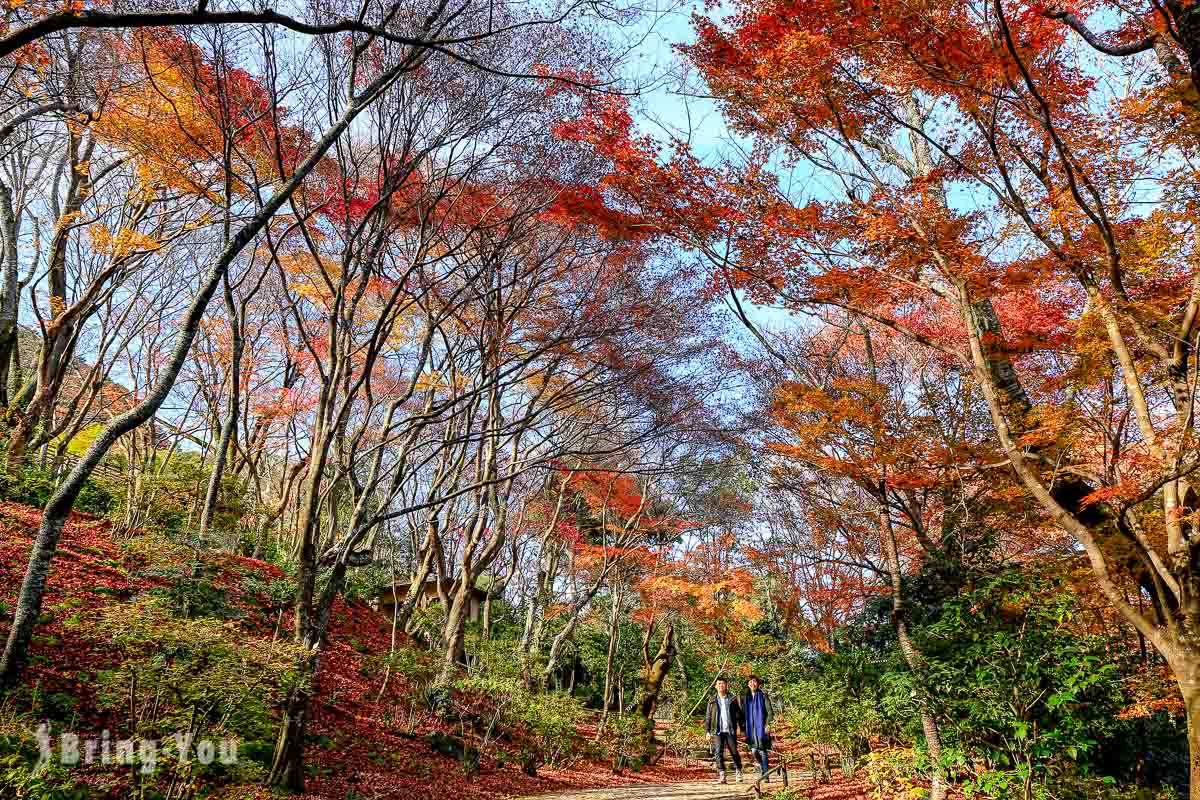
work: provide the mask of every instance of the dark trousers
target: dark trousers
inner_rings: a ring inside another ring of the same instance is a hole
[[[719,733],[714,735],[713,742],[714,753],[717,763],[718,769],[721,773],[725,773],[725,751],[728,749],[734,768],[739,772],[743,769],[741,759],[737,747],[736,734],[730,733]]]
[[[768,750],[764,749],[758,748],[753,748],[752,752],[758,763],[762,774],[766,774],[769,770]]]

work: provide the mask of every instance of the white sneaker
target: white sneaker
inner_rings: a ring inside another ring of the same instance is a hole
[[[741,770],[737,770],[736,775],[736,779],[739,784],[744,782],[743,772]]]
[[[716,782],[718,784],[727,784],[726,776],[724,772],[719,772]]]

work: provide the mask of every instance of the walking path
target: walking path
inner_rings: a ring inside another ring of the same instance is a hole
[[[751,783],[720,785],[711,780],[674,784],[640,785],[546,795],[542,795],[524,800],[735,800],[752,797]]]

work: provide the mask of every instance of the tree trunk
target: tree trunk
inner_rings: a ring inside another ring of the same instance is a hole
[[[640,710],[641,714],[647,721],[651,720],[657,707],[662,687],[668,675],[676,654],[675,637],[673,623],[668,623],[660,648],[651,662],[646,665],[646,674],[644,690]]]
[[[14,204],[13,194],[6,182],[0,179],[0,224],[3,234],[3,282],[0,286],[0,406],[7,407],[10,403],[9,384],[13,377],[10,371],[13,361],[20,363],[17,333],[19,306],[18,243],[20,237],[20,222]]]
[[[578,610],[572,613],[563,629],[552,640],[547,659],[547,663],[542,672],[541,686],[546,687],[556,671],[562,648],[573,633],[578,624],[579,618]]]
[[[940,737],[935,718],[930,710],[923,683],[923,658],[911,640],[908,632],[905,606],[902,591],[901,568],[889,511],[886,506],[886,484],[882,484],[885,506],[879,512],[881,539],[891,578],[893,597],[893,619],[900,648],[906,664],[913,674],[917,693],[917,702],[923,730],[929,752],[932,769],[930,800],[946,800],[946,786],[941,764]]]
[[[620,637],[620,627],[621,597],[619,592],[613,592],[608,634],[608,641],[603,698],[604,707],[602,718],[606,719],[612,706],[613,698],[613,683],[616,655]]]
[[[11,364],[15,360],[14,355],[17,351],[17,326],[16,319],[0,316],[0,407],[7,407],[9,402],[8,386],[12,376],[11,371]],[[0,297],[4,292],[0,290]],[[5,313],[0,309],[0,314]]]
[[[433,547],[425,556],[416,573],[411,576],[409,589],[398,613],[398,625],[408,633],[412,633],[409,627],[412,616],[424,592],[424,588],[433,570]]]
[[[220,435],[202,508],[199,529],[201,535],[207,533],[215,513],[222,480],[229,454],[232,449],[239,417],[241,372],[240,364],[244,348],[244,341],[236,307],[227,275],[224,280],[224,297],[232,331],[232,345],[228,407]]]
[[[305,785],[304,762],[304,746],[311,691],[302,685],[295,688],[289,693],[273,756],[271,768],[267,780],[268,785],[283,787],[293,792],[303,792]],[[309,663],[309,679],[315,677],[316,663]]]
[[[1200,652],[1195,655],[1171,658],[1170,665],[1177,678],[1187,713],[1187,731],[1189,750],[1190,777],[1188,800],[1200,800],[1200,727]]]
[[[522,680],[527,691],[533,689],[533,663],[534,653],[540,649],[544,628],[544,609],[551,592],[554,576],[557,574],[560,548],[556,545],[549,555],[544,569],[539,572],[536,591],[526,611],[526,619],[519,646],[520,652]],[[548,535],[543,541],[543,553],[545,553],[545,544],[548,540]]]
[[[471,583],[462,576],[448,612],[446,627],[446,641],[442,667],[437,680],[438,685],[447,685],[453,676],[455,667],[462,663],[465,643],[465,625],[467,608],[469,604]]]
[[[490,589],[486,595],[482,611],[481,630],[481,638],[486,641],[491,639],[491,637],[493,599],[494,595]]]

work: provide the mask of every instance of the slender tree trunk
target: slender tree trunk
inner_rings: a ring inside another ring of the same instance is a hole
[[[604,707],[602,719],[606,719],[612,706],[613,698],[613,682],[617,649],[619,645],[620,635],[620,618],[622,599],[621,594],[618,590],[613,592],[608,631],[608,642],[605,675],[603,698]]]
[[[481,638],[486,641],[491,639],[492,616],[493,600],[493,592],[489,589],[486,595],[482,611],[481,630]]]
[[[227,274],[224,280],[224,297],[232,331],[232,345],[228,407],[217,446],[201,513],[199,529],[201,535],[207,533],[214,516],[223,476],[229,455],[232,449],[239,417],[240,402],[241,362],[244,349],[244,340],[240,321]]]
[[[401,629],[408,631],[408,623],[424,591],[424,587],[433,569],[436,550],[436,546],[433,540],[438,536],[439,520],[435,509],[430,515],[425,540],[422,546],[421,557],[417,570],[411,577],[407,594],[399,611],[397,619]]]
[[[0,286],[0,406],[7,407],[9,403],[9,384],[12,377],[10,370],[12,363],[19,360],[17,325],[19,306],[18,242],[20,235],[20,223],[14,205],[13,193],[5,181],[0,180],[0,228],[3,232],[3,282]]]
[[[305,733],[312,699],[319,674],[320,652],[325,642],[335,601],[342,591],[355,544],[363,534],[355,527],[361,520],[357,512],[351,519],[352,526],[319,597],[304,608],[297,607],[297,625],[304,626],[297,632],[297,640],[303,648],[303,655],[299,663],[297,684],[289,693],[267,781],[267,785],[282,787],[299,792],[304,791],[304,753]]]
[[[546,687],[557,669],[560,656],[563,647],[573,634],[578,624],[581,611],[590,599],[590,594],[587,599],[578,602],[572,610],[565,626],[555,637],[552,641],[548,652],[547,663],[542,672],[541,686]]]
[[[881,539],[891,578],[893,601],[893,619],[900,648],[906,664],[913,674],[917,689],[917,703],[932,767],[932,774],[930,800],[945,800],[946,788],[941,762],[940,737],[936,721],[929,706],[923,681],[924,663],[922,657],[909,636],[902,587],[901,569],[890,514],[885,505],[879,513]],[[886,485],[882,496],[886,499]]]
[[[544,610],[550,596],[554,578],[557,574],[561,549],[555,544],[549,555],[545,568],[539,573],[537,590],[526,612],[525,624],[520,643],[521,671],[526,690],[533,689],[533,655],[540,649],[544,630]],[[549,537],[544,538],[543,553]]]

